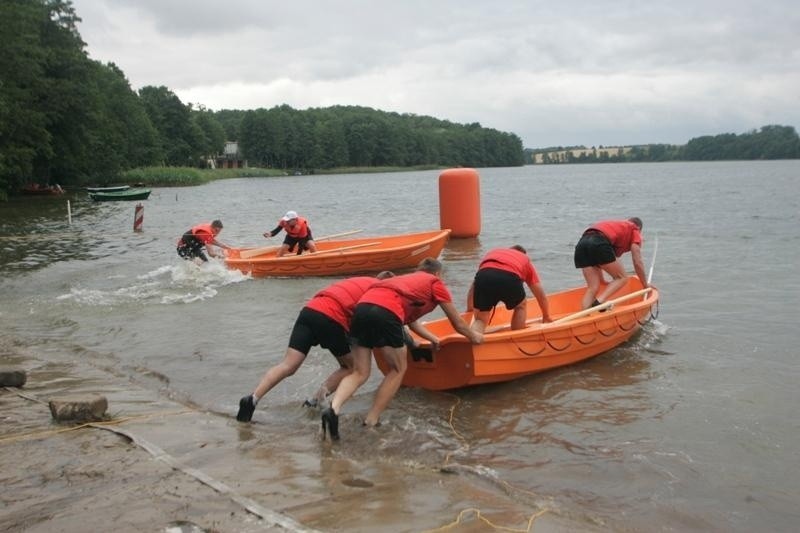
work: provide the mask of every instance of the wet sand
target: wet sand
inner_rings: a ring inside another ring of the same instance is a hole
[[[280,431],[262,424],[239,424],[230,413],[212,413],[181,403],[92,362],[36,356],[6,339],[0,340],[0,366],[26,370],[29,379],[23,389],[0,388],[0,503],[0,531],[219,531],[223,532],[290,531],[485,531],[498,527],[521,531],[594,531],[600,524],[577,523],[560,514],[553,504],[460,467],[455,460],[445,464],[426,464],[426,458],[403,464],[380,458],[377,448],[381,438],[343,440],[336,444],[323,440],[317,427],[318,413],[310,410],[306,426]],[[88,425],[58,423],[53,420],[46,402],[59,396],[91,393],[107,396],[109,421]],[[343,431],[381,431],[361,428],[357,419],[343,417]]]

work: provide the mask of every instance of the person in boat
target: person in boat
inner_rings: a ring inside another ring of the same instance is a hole
[[[375,277],[362,276],[349,278],[332,284],[316,293],[301,310],[295,322],[283,360],[266,371],[253,393],[240,399],[239,410],[236,417],[238,421],[247,422],[251,420],[256,406],[261,398],[281,381],[295,373],[303,363],[311,348],[318,345],[328,350],[336,359],[339,366],[322,384],[312,400],[306,400],[303,405],[313,407],[322,403],[328,394],[336,390],[343,378],[353,371],[353,360],[349,335],[350,323],[357,300],[372,286],[379,281],[395,276],[391,271],[383,271]]]
[[[297,245],[297,255],[301,255],[305,249],[311,252],[316,252],[316,246],[308,222],[305,218],[301,217],[294,211],[289,210],[278,222],[277,227],[270,231],[264,233],[264,237],[268,238],[273,237],[283,230],[287,233],[280,249],[276,255],[280,257],[294,250]]]
[[[474,319],[472,329],[482,334],[491,318],[492,311],[499,302],[503,302],[508,310],[512,310],[511,330],[524,329],[527,324],[527,305],[524,285],[527,284],[537,301],[542,312],[542,322],[550,322],[548,300],[539,278],[538,274],[524,247],[516,244],[508,248],[499,248],[489,251],[482,259],[467,296],[467,311],[472,310]]]
[[[215,220],[209,223],[203,223],[196,225],[186,232],[183,235],[178,241],[177,246],[177,252],[179,256],[187,260],[194,260],[198,259],[203,262],[207,262],[208,258],[205,253],[206,252],[213,257],[217,255],[207,246],[211,245],[219,247],[223,249],[230,249],[230,247],[217,240],[217,236],[223,228],[223,223],[219,220]]]
[[[582,299],[582,309],[587,309],[604,303],[627,284],[627,275],[620,258],[625,253],[630,252],[635,273],[640,280],[643,288],[648,287],[641,251],[643,240],[641,232],[643,224],[639,217],[632,217],[625,220],[608,220],[597,222],[585,230],[575,247],[574,256],[575,267],[581,269],[587,284],[587,290]],[[604,280],[603,272],[607,272],[612,279],[602,291],[598,293]]]
[[[457,332],[465,336],[473,343],[480,344],[484,335],[471,329],[461,316],[452,301],[451,293],[441,278],[442,263],[432,257],[421,260],[415,272],[380,281],[367,290],[356,305],[351,324],[351,335],[355,344],[353,348],[354,370],[342,380],[332,398],[331,405],[321,412],[323,435],[328,431],[332,439],[339,440],[338,417],[344,404],[369,377],[371,368],[371,351],[380,349],[390,368],[379,386],[370,410],[362,424],[373,427],[379,423],[379,417],[388,405],[400,386],[407,367],[404,325],[408,325],[412,331],[431,342],[434,349],[438,347],[439,339],[419,322],[420,318],[434,310],[437,306],[441,308]]]

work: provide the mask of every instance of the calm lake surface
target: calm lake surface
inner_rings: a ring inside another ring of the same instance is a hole
[[[800,522],[800,402],[798,360],[800,285],[800,161],[550,166],[481,170],[482,230],[478,239],[451,240],[444,252],[445,278],[460,308],[481,254],[494,247],[519,243],[528,248],[548,293],[582,284],[582,275],[572,265],[572,250],[583,228],[599,219],[638,216],[644,220],[644,257],[649,270],[657,241],[653,282],[661,291],[660,315],[624,346],[584,363],[507,383],[456,391],[450,395],[403,388],[383,416],[383,426],[367,433],[357,430],[381,375],[378,370],[345,408],[339,458],[379,463],[386,479],[411,461],[439,465],[446,459],[471,473],[480,491],[493,491],[582,522],[622,531],[796,531]],[[250,279],[217,263],[196,267],[177,258],[174,241],[193,224],[221,217],[225,227],[219,239],[236,246],[274,244],[260,236],[289,208],[308,218],[316,237],[363,228],[360,237],[438,229],[438,171],[424,172],[226,180],[190,188],[156,188],[144,204],[144,232],[132,232],[135,202],[94,203],[83,193],[69,193],[66,198],[16,198],[0,207],[0,335],[53,361],[78,358],[142,384],[159,394],[233,418],[240,396],[251,391],[266,368],[281,359],[296,315],[306,300],[333,279]],[[260,432],[319,437],[319,420],[297,407],[334,367],[330,354],[315,348],[296,375],[284,381],[263,399],[254,417]],[[67,224],[66,199],[71,201],[72,225]],[[456,399],[459,403],[451,426],[448,416]],[[444,523],[437,515],[430,528]]]

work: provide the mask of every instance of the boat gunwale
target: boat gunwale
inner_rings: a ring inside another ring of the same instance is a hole
[[[372,249],[344,250],[337,253],[334,248],[329,250],[321,250],[315,254],[294,255],[278,257],[273,255],[281,245],[278,245],[275,251],[268,252],[259,256],[244,259],[239,257],[225,258],[225,263],[233,265],[247,264],[262,265],[278,262],[282,263],[324,261],[328,258],[355,257],[362,255],[374,255],[380,253],[385,254],[403,251],[447,238],[451,233],[450,229],[439,230],[395,235],[381,235],[356,239],[344,239],[340,241],[327,241],[344,247],[347,243],[354,242],[358,243],[375,239],[383,239],[430,234],[431,236],[424,239],[388,247],[376,247]],[[241,248],[240,252],[251,248]]]

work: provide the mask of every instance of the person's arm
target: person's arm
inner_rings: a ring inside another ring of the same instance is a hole
[[[430,342],[434,351],[438,350],[439,344],[439,338],[429,331],[422,323],[417,320],[409,324],[407,327],[416,334]]]
[[[216,238],[212,240],[210,244],[212,244],[223,249],[231,249],[231,247],[219,241]]]
[[[467,323],[463,319],[455,306],[452,302],[440,302],[439,305],[457,332],[466,337],[474,344],[480,344],[483,340],[483,336],[482,334],[471,329]]]
[[[633,264],[634,269],[636,274],[640,280],[643,287],[646,288],[649,286],[646,275],[643,261],[641,251],[641,247],[637,244],[631,244],[631,256]]]
[[[279,233],[282,229],[282,228],[279,224],[277,227],[270,231],[263,234],[264,237],[267,238],[273,237]]]
[[[547,296],[540,282],[529,286],[539,305],[542,312],[542,323],[547,323],[552,321],[549,311],[549,304]]]

